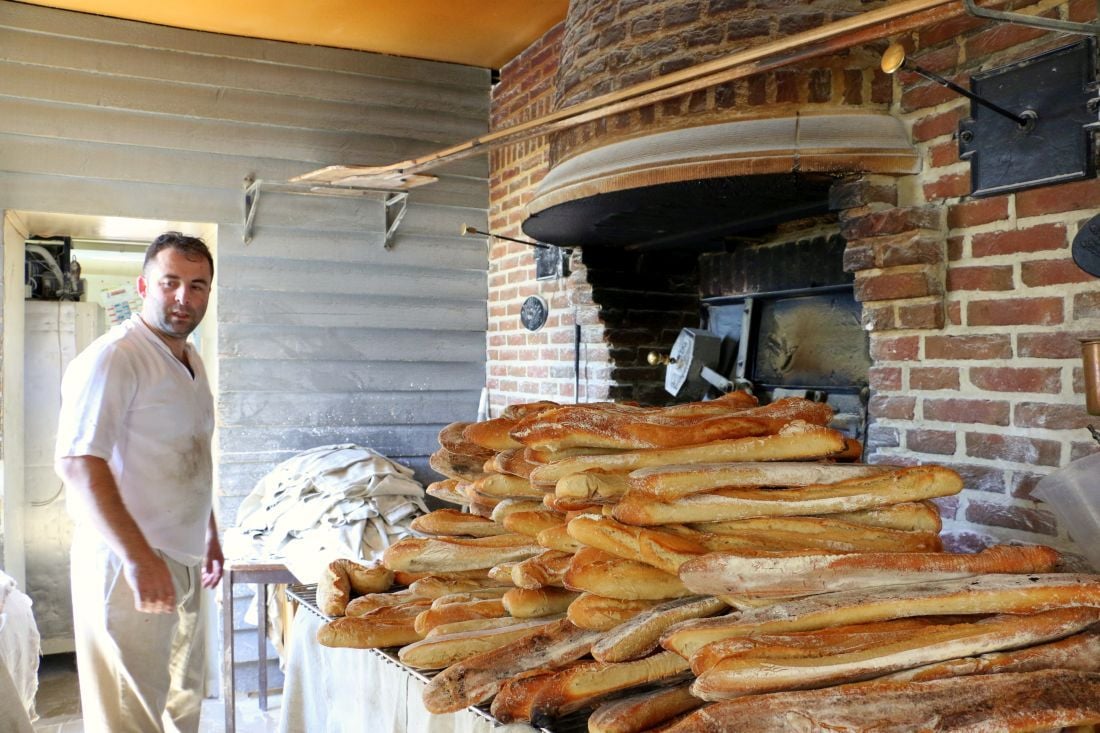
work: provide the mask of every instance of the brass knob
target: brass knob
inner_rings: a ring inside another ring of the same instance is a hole
[[[675,364],[677,360],[669,356],[656,351],[650,351],[647,356],[647,363],[652,366]]]
[[[906,52],[904,48],[900,43],[895,42],[890,44],[882,56],[880,66],[883,72],[889,74],[895,73],[898,69],[902,68],[906,60]]]

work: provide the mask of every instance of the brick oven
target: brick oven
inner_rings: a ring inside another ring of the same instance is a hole
[[[491,239],[489,287],[488,386],[494,415],[505,404],[536,399],[668,401],[661,368],[645,361],[650,350],[667,352],[682,327],[700,326],[704,297],[714,295],[713,275],[752,251],[792,243],[843,240],[838,254],[858,305],[870,355],[866,460],[894,464],[941,463],[960,471],[967,483],[962,495],[940,502],[949,546],[968,551],[996,541],[1038,542],[1071,548],[1064,529],[1031,492],[1040,476],[1100,448],[1087,431],[1080,339],[1100,336],[1100,282],[1074,265],[1069,247],[1082,224],[1100,212],[1100,182],[1095,178],[984,197],[971,197],[970,165],[958,157],[957,125],[971,111],[968,100],[913,73],[883,74],[877,63],[889,40],[901,41],[918,64],[966,87],[971,75],[1074,42],[1075,36],[971,17],[961,7],[936,22],[628,111],[491,153],[491,231],[521,237],[525,221],[544,209],[548,171],[607,146],[656,135],[742,121],[844,114],[886,116],[898,122],[907,149],[890,156],[863,155],[850,135],[831,156],[823,147],[757,160],[744,156],[726,161],[722,176],[795,175],[812,185],[821,206],[796,209],[789,219],[764,218],[743,230],[727,227],[706,240],[650,247],[584,245],[572,248],[567,278],[537,281],[529,247]],[[573,0],[568,18],[504,68],[493,95],[492,124],[495,130],[747,47],[880,7],[884,3],[853,0],[795,3],[772,0]],[[999,5],[1064,20],[1093,21],[1096,3],[1076,1]],[[546,325],[532,333],[520,325],[519,307],[529,295],[540,295],[550,307]]]

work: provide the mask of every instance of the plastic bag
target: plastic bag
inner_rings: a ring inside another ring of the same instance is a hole
[[[1082,553],[1096,570],[1100,573],[1100,452],[1072,462],[1065,467],[1042,478],[1033,492],[1034,496],[1048,504],[1051,510],[1066,529]]]

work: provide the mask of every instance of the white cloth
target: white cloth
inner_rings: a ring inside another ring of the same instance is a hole
[[[280,558],[302,583],[318,582],[322,569],[334,558],[343,557],[370,560],[380,555],[391,543],[412,533],[408,525],[415,517],[426,512],[423,487],[413,478],[413,471],[368,448],[347,444],[311,448],[281,463],[257,483],[251,494],[239,506],[236,531],[227,533],[226,556]]]
[[[205,626],[203,622],[200,565],[183,565],[161,553],[170,570],[177,600],[176,611],[164,615],[136,611],[133,591],[122,573],[122,563],[92,530],[86,529],[77,533],[72,544],[72,579],[74,599],[80,599],[73,617],[84,730],[88,733],[198,733],[205,669]]]
[[[21,723],[25,720],[35,719],[34,703],[38,685],[37,677],[40,649],[40,636],[34,619],[31,598],[18,589],[14,579],[0,571],[0,671],[6,679],[0,681],[0,711],[7,710],[11,720]],[[8,730],[7,726],[16,723],[6,722],[0,714],[0,731]],[[11,730],[23,730],[20,726]]]
[[[316,634],[322,622],[315,614],[300,608],[294,617],[280,711],[279,733],[456,733],[533,733],[537,730],[526,724],[516,724],[494,727],[490,721],[468,710],[444,715],[429,715],[422,702],[423,682],[369,650],[322,647],[316,641]]]
[[[125,504],[151,546],[186,565],[202,562],[212,501],[211,438],[214,426],[213,399],[201,359],[190,344],[186,345],[188,360],[194,375],[176,358],[166,344],[142,321],[138,314],[97,339],[73,360],[65,372],[55,457],[90,455],[107,461]],[[75,523],[83,520],[78,507],[69,506]]]

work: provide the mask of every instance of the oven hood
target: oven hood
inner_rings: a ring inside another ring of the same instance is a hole
[[[615,246],[643,249],[692,246],[706,248],[719,244],[727,237],[751,235],[781,222],[827,212],[829,186],[839,176],[860,172],[900,175],[917,172],[918,159],[901,120],[881,112],[844,111],[833,114],[825,113],[738,120],[640,135],[579,153],[556,164],[540,182],[521,227],[526,235],[541,242],[564,246]]]

